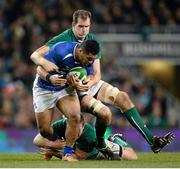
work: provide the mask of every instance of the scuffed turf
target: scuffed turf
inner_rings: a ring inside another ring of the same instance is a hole
[[[38,154],[34,153],[16,154],[5,154],[1,153],[0,156],[0,167],[3,168],[179,168],[180,166],[180,153],[170,153],[162,152],[158,154],[150,153],[138,153],[138,158],[140,158],[136,161],[105,161],[107,160],[99,161],[82,161],[71,163],[62,161],[54,157],[52,160],[48,161],[43,160],[42,156]]]

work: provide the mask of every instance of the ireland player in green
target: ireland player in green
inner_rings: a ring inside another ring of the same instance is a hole
[[[93,64],[93,70],[91,75],[87,77],[85,86],[89,88],[86,96],[82,98],[81,103],[81,107],[85,110],[91,110],[91,113],[95,115],[98,119],[96,125],[96,131],[99,149],[103,151],[107,148],[104,139],[104,135],[106,128],[109,124],[111,120],[111,115],[106,107],[106,111],[102,111],[103,107],[104,108],[101,102],[107,103],[117,107],[123,112],[125,116],[134,128],[135,127],[146,140],[149,145],[150,145],[153,152],[157,153],[161,151],[161,149],[171,142],[174,138],[173,133],[169,133],[164,136],[160,137],[154,136],[144,123],[141,117],[139,112],[130,98],[126,92],[122,91],[106,82],[101,80],[100,63],[101,53],[98,53],[99,59],[96,59]],[[89,38],[95,38],[95,36],[89,33],[91,16],[90,12],[83,10],[77,10],[73,15],[72,29],[67,30],[55,37],[51,40],[45,45],[35,51],[31,56],[31,58],[35,64],[40,65],[44,71],[48,72],[58,70],[58,67],[52,63],[48,61],[43,57],[45,53],[49,51],[50,47],[54,44],[60,41],[77,41],[81,42]],[[49,79],[52,84],[56,84],[56,79]],[[73,86],[77,86],[76,89],[79,90],[78,86],[75,81]],[[87,96],[91,96],[96,97],[96,99],[88,98]],[[101,110],[101,113],[98,111]]]
[[[96,147],[96,142],[97,140],[96,135],[95,128],[93,127],[89,124],[84,122],[83,116],[81,116],[81,125],[78,135],[79,136],[77,140],[76,141],[74,148],[74,155],[73,153],[74,158],[79,159],[77,160],[92,159],[90,160],[96,159],[98,160],[103,159],[109,159],[113,160],[114,159],[119,160],[117,159],[128,160],[134,160],[138,159],[136,154],[132,148],[126,141],[122,139],[120,135],[115,135],[110,138],[111,141],[107,140],[106,139],[106,143],[111,150],[114,151],[114,156],[109,158],[104,156]],[[62,155],[62,151],[61,151],[65,145],[65,134],[67,122],[67,119],[64,118],[53,123],[52,127],[53,127],[54,131],[58,136],[59,139],[55,141],[51,141],[43,137],[39,134],[35,137],[33,143],[37,146],[41,148],[41,154],[45,156],[43,157],[47,160],[49,160],[53,157],[51,156],[55,156],[61,159]]]

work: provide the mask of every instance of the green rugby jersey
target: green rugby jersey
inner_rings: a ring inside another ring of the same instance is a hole
[[[55,44],[59,42],[66,41],[74,42],[78,42],[78,40],[75,36],[72,30],[72,28],[66,30],[65,31],[58,35],[53,37],[53,38],[46,43],[47,46],[50,47],[51,47]],[[99,41],[95,35],[90,33],[88,35],[87,33],[86,39],[91,40],[95,40],[99,43],[100,47],[100,51],[97,56],[100,60],[101,58],[101,45]]]
[[[95,130],[90,124],[86,123],[85,124],[83,131],[81,135],[77,140],[75,146],[76,147],[81,150],[85,152],[91,153],[87,159],[95,159],[99,152],[96,148],[96,139],[97,141],[96,134]],[[53,126],[54,131],[59,137],[60,138],[65,138],[65,134],[67,119],[62,119],[53,123],[52,128]]]

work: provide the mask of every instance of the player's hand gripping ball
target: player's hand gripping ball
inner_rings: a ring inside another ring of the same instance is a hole
[[[75,67],[71,69],[67,75],[67,78],[72,75],[77,79],[81,80],[82,82],[87,76],[87,72],[85,68],[81,67]]]

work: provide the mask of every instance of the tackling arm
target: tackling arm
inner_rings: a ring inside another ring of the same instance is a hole
[[[58,67],[53,63],[45,59],[44,56],[49,50],[50,48],[47,46],[45,45],[39,48],[35,51],[32,53],[30,57],[33,62],[37,65],[39,65],[43,67],[47,72],[52,72],[50,71],[58,70]]]
[[[47,148],[45,149],[41,149],[42,152],[41,153],[43,154],[51,150],[48,149],[58,150],[59,149],[63,149],[66,144],[65,140],[61,140],[59,139],[55,141],[51,141],[43,137],[39,134],[37,134],[34,139],[33,142],[33,144],[41,148]],[[77,148],[76,148],[74,153],[73,156],[79,160],[83,160],[87,158],[90,154],[90,153],[83,151]],[[58,154],[58,152],[55,153],[55,151],[53,155]]]
[[[55,141],[51,141],[45,138],[39,134],[37,134],[34,139],[33,142],[33,144],[39,147],[54,149],[63,149],[65,147],[66,143],[64,140],[61,140],[59,139]]]
[[[100,81],[101,77],[100,64],[100,60],[98,59],[96,59],[93,64],[93,74],[88,76],[85,80],[84,82],[87,83],[88,86],[90,87],[96,84]]]
[[[84,160],[91,154],[89,153],[84,151],[77,148],[76,147],[74,154],[75,157],[79,160]]]
[[[37,68],[37,74],[44,80],[46,80],[46,78],[48,74],[48,73],[43,67],[39,66]]]
[[[48,73],[45,69],[40,66],[38,66],[37,69],[37,74],[44,80],[45,80],[50,83],[54,85],[58,85],[63,86],[66,84],[67,80],[63,78],[62,79],[59,75],[55,74],[53,75]]]

